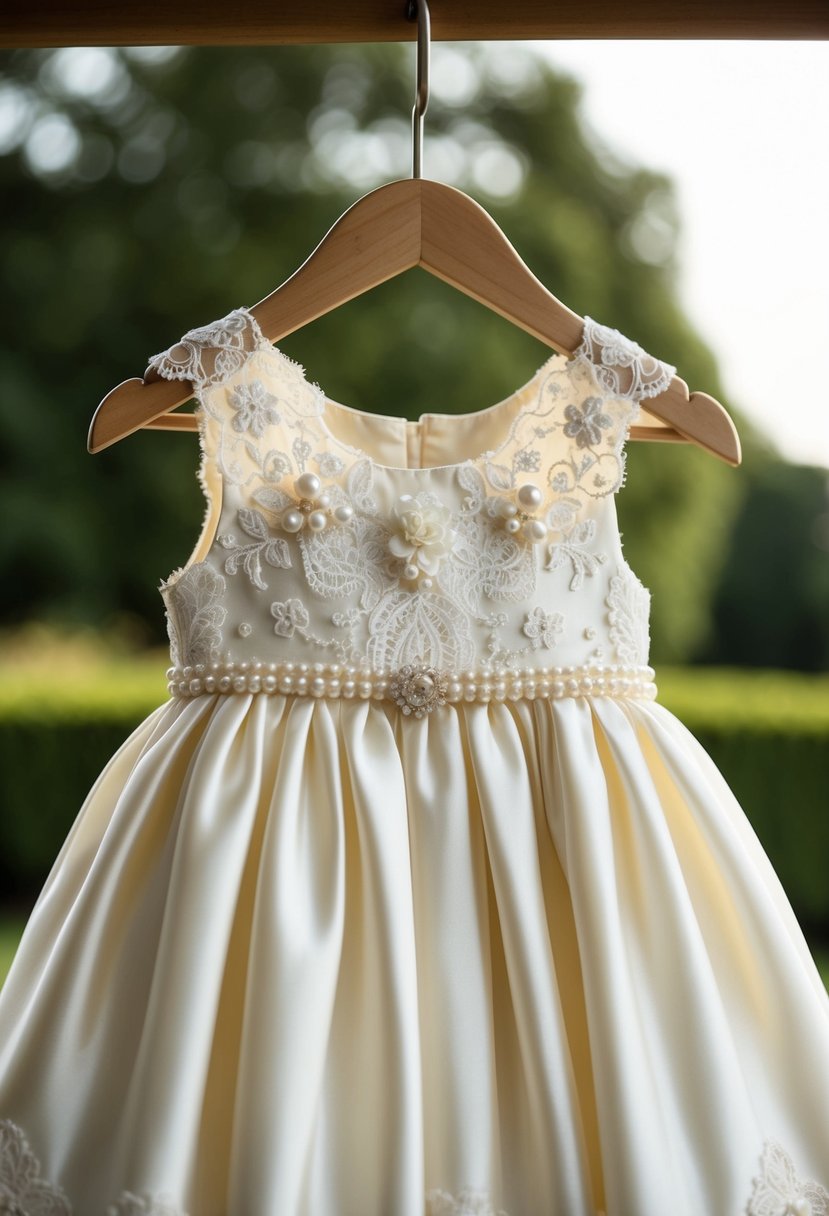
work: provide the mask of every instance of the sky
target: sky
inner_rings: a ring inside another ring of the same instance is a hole
[[[717,357],[729,400],[765,432],[785,459],[829,468],[829,43],[769,42],[562,41],[531,44],[557,66],[583,82],[585,120],[599,140],[634,163],[667,172],[675,180],[682,226],[680,252],[680,295],[688,314]]]

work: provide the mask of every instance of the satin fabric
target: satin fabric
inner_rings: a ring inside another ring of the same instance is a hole
[[[0,1000],[0,1114],[24,1128],[46,1179],[65,1188],[77,1216],[97,1216],[122,1190],[164,1192],[191,1216],[423,1216],[430,1191],[479,1187],[506,1216],[735,1216],[745,1210],[764,1139],[776,1136],[806,1178],[829,1181],[829,1001],[785,894],[728,784],[692,734],[661,704],[592,698],[458,704],[416,721],[387,703],[244,694],[169,701],[149,716],[110,760],[84,803],[33,911]]]

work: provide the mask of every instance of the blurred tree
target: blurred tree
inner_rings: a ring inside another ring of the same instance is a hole
[[[743,470],[747,493],[738,514],[712,602],[712,633],[694,657],[696,662],[750,664],[814,671],[829,671],[829,476],[823,468],[783,464],[767,456],[756,455]]]
[[[91,460],[84,447],[94,405],[116,382],[143,371],[149,355],[173,343],[182,331],[261,298],[295,269],[351,200],[379,183],[410,174],[410,111],[413,94],[413,47],[383,47],[177,48],[75,48],[5,53],[0,60],[0,178],[8,217],[0,264],[13,341],[0,356],[2,455],[0,574],[4,593],[0,622],[20,621],[25,615],[74,622],[132,614],[147,641],[165,640],[157,582],[187,558],[202,517],[194,437],[143,431]],[[425,148],[425,175],[458,185],[483,202],[542,281],[570,306],[624,331],[658,356],[676,364],[689,383],[723,397],[712,357],[680,311],[676,288],[677,219],[671,185],[663,176],[619,162],[581,123],[579,86],[518,46],[437,45]],[[529,377],[550,353],[533,338],[426,274],[414,270],[296,333],[281,344],[333,398],[383,413],[467,412],[501,399]],[[709,635],[712,594],[745,480],[703,453],[683,445],[632,444],[619,510],[627,557],[654,594],[652,659],[682,661]]]

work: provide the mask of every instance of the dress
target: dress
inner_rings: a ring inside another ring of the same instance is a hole
[[[29,1216],[786,1216],[829,1215],[829,1000],[786,896],[742,809],[702,745],[659,701],[649,657],[649,594],[623,558],[614,497],[623,483],[626,440],[643,398],[661,392],[673,372],[618,333],[589,321],[575,357],[552,356],[521,390],[474,415],[377,416],[335,402],[266,339],[243,307],[151,360],[158,374],[196,384],[206,516],[194,555],[161,585],[171,642],[170,694],[112,756],[83,804],[33,910],[0,1000],[0,1212]]]

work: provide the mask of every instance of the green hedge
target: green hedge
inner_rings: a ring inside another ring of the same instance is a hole
[[[829,677],[784,672],[737,669],[668,669],[656,670],[660,702],[678,716],[704,746],[729,783],[767,851],[802,924],[812,937],[829,942]]]
[[[814,938],[829,936],[829,677],[743,670],[658,668],[659,701],[678,716],[706,748],[730,784],[768,852],[802,923]],[[106,761],[149,712],[167,699],[164,656],[154,656],[139,663],[110,665],[80,680],[68,673],[66,680],[4,673],[0,687],[0,768],[4,793],[0,824],[0,893],[10,899],[30,900],[40,887],[87,792]]]
[[[156,652],[141,660],[111,662],[82,669],[72,662],[53,664],[49,671],[10,666],[0,669],[0,784],[0,903],[30,904],[42,884],[87,793],[106,762],[141,721],[168,697],[164,672],[170,660],[166,652]]]

